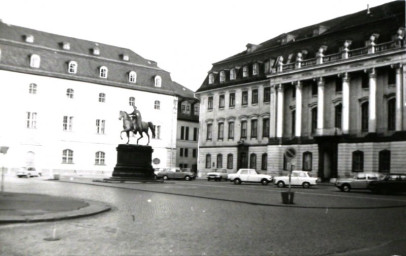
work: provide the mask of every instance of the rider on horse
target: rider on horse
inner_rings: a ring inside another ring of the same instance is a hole
[[[134,123],[134,126],[138,126],[142,131],[143,126],[142,125],[142,117],[140,112],[135,105],[132,105],[134,109],[134,111],[133,112],[129,114],[131,116]]]

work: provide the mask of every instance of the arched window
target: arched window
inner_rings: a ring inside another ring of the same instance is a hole
[[[102,66],[101,68],[100,66],[99,73],[100,78],[107,78],[108,76],[108,68],[104,66]]]
[[[255,169],[256,169],[256,162],[257,164],[256,154],[253,154],[253,152],[250,156],[250,168]]]
[[[105,102],[106,98],[106,97],[105,93],[99,93],[99,102]]]
[[[129,104],[130,106],[134,106],[135,104],[135,98],[133,97],[129,97]]]
[[[162,81],[161,77],[157,75],[156,77],[155,75],[154,81],[155,87],[161,87],[162,83]]]
[[[30,58],[30,67],[35,68],[39,68],[40,66],[40,60],[41,62],[40,56],[36,54],[32,54]]]
[[[95,158],[95,165],[104,165],[105,163],[105,153],[100,151],[98,151],[97,153],[96,151]]]
[[[310,152],[304,152],[303,155],[303,160],[302,169],[305,171],[311,171],[312,169],[312,153]]]
[[[369,104],[368,102],[364,102],[361,106],[361,130],[362,132],[366,132],[368,131],[369,115],[368,110],[369,112]]]
[[[129,82],[132,83],[136,83],[137,75],[135,71],[131,71],[130,73],[129,71]]]
[[[154,109],[159,110],[160,108],[160,101],[156,100],[154,103]]]
[[[233,169],[233,154],[228,154],[227,157],[227,169]]]
[[[225,76],[226,78],[225,73],[225,71],[221,71],[220,74],[220,83],[224,83],[225,81]]]
[[[222,168],[223,167],[223,163],[222,162],[223,158],[222,154],[218,154],[217,157],[217,168]]]
[[[75,74],[77,73],[77,67],[78,65],[76,61],[70,61],[68,65],[68,73]]]
[[[355,172],[363,172],[364,160],[364,154],[363,152],[358,150],[359,151],[354,151],[352,154],[352,171]]]
[[[214,82],[214,75],[213,74],[209,74],[209,84],[213,84]]]
[[[206,161],[205,168],[207,169],[211,168],[211,156],[212,155],[208,154],[206,156]]]
[[[387,150],[383,150],[379,152],[379,172],[390,172],[391,152],[392,151]]]
[[[68,98],[73,99],[74,97],[74,90],[70,88],[68,88],[66,94]]]
[[[265,153],[263,154],[262,155],[261,166],[261,170],[267,170],[267,154]]]
[[[391,98],[393,99],[388,100],[387,107],[388,111],[387,111],[388,129],[388,130],[392,131],[395,130],[396,120],[396,98]]]
[[[69,149],[65,149],[64,151],[63,149],[62,162],[64,164],[73,164],[73,151]]]

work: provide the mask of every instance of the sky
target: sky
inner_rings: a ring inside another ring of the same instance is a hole
[[[199,88],[214,63],[241,52],[245,50],[248,43],[258,44],[284,33],[331,19],[360,11],[389,2],[389,0],[294,0],[287,1],[261,0],[116,0],[71,0],[67,1],[47,0],[2,0],[0,4],[0,19],[5,23],[55,34],[77,38],[130,49],[145,58],[156,61],[159,67],[171,73],[173,80],[194,91]]]

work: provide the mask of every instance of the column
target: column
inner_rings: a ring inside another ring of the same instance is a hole
[[[324,124],[324,85],[325,83],[323,78],[321,77],[320,77],[317,82],[318,84],[318,89],[317,102],[318,100],[317,109],[317,130],[316,134],[321,135],[323,134]]]
[[[302,86],[303,88],[301,81],[297,81],[296,86],[296,109],[295,116],[295,136],[297,137],[301,137],[301,133],[302,115]]]
[[[270,132],[269,137],[272,138],[276,137],[276,128],[277,118],[276,120],[277,112],[277,104],[276,106],[277,101],[276,92],[277,94],[276,85],[271,84],[270,87],[271,92],[270,101]]]
[[[349,96],[350,90],[350,78],[348,73],[344,73],[342,79],[342,130],[343,134],[349,134],[349,126],[350,106],[350,94]]]
[[[283,134],[283,112],[284,96],[284,90],[282,84],[279,84],[277,87],[277,121],[276,134],[278,138],[282,138]]]
[[[403,94],[402,103],[401,103],[403,123],[401,130],[404,131],[406,130],[406,88],[405,84],[406,80],[406,65],[402,65],[401,70],[400,79],[400,83],[402,88]]]
[[[395,131],[401,131],[402,129],[402,114],[403,116],[402,109],[403,111],[402,104],[402,79],[402,65],[400,64],[396,66],[396,112],[396,124]]]
[[[376,72],[374,68],[373,68],[369,70],[369,117],[368,132],[371,133],[375,133],[377,132],[376,127],[376,95],[377,91],[376,84]]]

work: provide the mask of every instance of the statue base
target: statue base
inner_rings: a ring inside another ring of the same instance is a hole
[[[151,165],[152,159],[152,155],[153,149],[149,146],[134,145],[126,144],[120,144],[117,148],[117,163],[115,167],[112,175],[112,179],[121,180],[134,180],[147,181],[155,179],[154,170]]]

